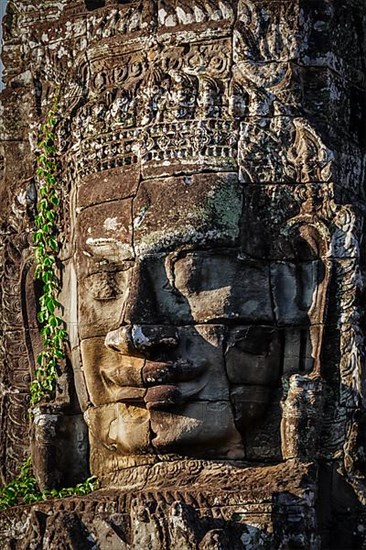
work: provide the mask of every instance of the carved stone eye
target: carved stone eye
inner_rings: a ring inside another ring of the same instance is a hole
[[[124,291],[124,283],[126,279],[126,276],[124,272],[100,272],[89,276],[85,281],[85,285],[86,289],[95,300],[101,301],[112,300],[116,299],[122,295]]]

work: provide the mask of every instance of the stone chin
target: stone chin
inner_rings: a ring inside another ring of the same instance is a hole
[[[144,464],[146,455],[159,455],[159,460],[163,460],[165,454],[168,461],[171,454],[201,458],[228,459],[244,459],[244,450],[240,436],[235,427],[232,411],[227,401],[211,402],[198,400],[168,408],[164,402],[165,409],[152,408],[148,409],[142,404],[113,403],[88,409],[84,415],[90,431],[97,446],[102,446],[122,458],[134,457],[137,463]],[[99,469],[99,464],[90,464],[95,472]]]

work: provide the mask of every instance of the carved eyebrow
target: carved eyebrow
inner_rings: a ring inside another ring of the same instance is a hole
[[[96,238],[88,237],[85,242],[87,249],[83,249],[82,253],[92,258],[95,262],[102,261],[106,261],[118,264],[120,264],[127,260],[134,260],[134,252],[131,243],[122,241],[114,238]]]

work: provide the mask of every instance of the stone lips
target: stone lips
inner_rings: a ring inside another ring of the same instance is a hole
[[[193,478],[184,475],[182,455],[197,452],[208,458],[221,481],[229,459],[238,460],[239,472],[225,475],[223,500],[218,500],[218,482],[194,537],[196,547],[272,544],[313,547],[351,544],[363,546],[364,528],[360,504],[364,499],[362,376],[364,363],[362,252],[364,145],[362,2],[273,2],[164,1],[112,4],[87,12],[83,2],[17,3],[17,16],[6,20],[4,56],[8,86],[1,103],[9,121],[1,130],[5,158],[3,196],[17,197],[10,206],[3,245],[4,274],[1,280],[4,329],[4,368],[2,372],[2,474],[15,473],[27,441],[26,388],[34,348],[36,324],[31,319],[27,352],[22,346],[24,325],[32,318],[31,277],[21,292],[29,249],[27,238],[29,227],[23,197],[34,167],[27,133],[46,112],[61,74],[68,75],[61,102],[67,128],[61,133],[66,198],[79,185],[77,197],[65,211],[62,258],[66,272],[74,262],[78,264],[77,280],[73,288],[71,325],[73,358],[79,398],[87,412],[93,469],[107,482],[120,486],[154,488],[165,484],[165,470],[153,465],[160,459],[174,476],[174,497],[166,492],[161,500],[187,502],[179,490]],[[75,465],[60,460],[66,446],[86,472],[86,436],[82,434],[82,419],[72,387],[63,382],[62,406],[55,402],[43,416],[56,431],[38,446],[37,472],[44,480],[75,473]],[[169,375],[161,385],[158,376],[180,360],[194,366],[193,356],[209,358],[210,368],[202,371],[204,399],[194,399],[161,410],[114,400],[129,375],[128,391],[141,389],[133,377],[151,362],[152,385],[144,390],[170,385]],[[119,352],[108,358],[108,377],[99,375],[106,332],[130,325],[170,327],[171,320],[180,337],[177,354],[172,347],[163,357],[133,350],[123,357],[123,377],[119,370]],[[162,504],[147,496],[139,512],[114,494],[107,510],[142,518],[139,531],[171,547],[193,509],[203,510],[201,497],[188,490],[189,507],[158,508]],[[74,527],[84,540],[103,529],[112,539],[123,523],[105,515],[97,502],[86,534],[79,523],[88,517],[73,500],[71,516],[57,515],[57,529],[42,514],[31,520],[28,539],[61,536],[73,538]],[[238,296],[208,278],[209,287],[200,288],[188,271],[204,274],[207,261],[212,273],[221,272],[213,258],[200,258],[211,222],[218,219],[222,262],[227,280]],[[85,221],[86,237],[89,255],[74,256],[69,243],[76,219]],[[196,173],[219,172],[239,170],[239,186],[217,175],[218,186],[196,178]],[[318,479],[310,487],[297,467],[307,461],[319,462]],[[239,515],[247,526],[234,538],[232,487],[238,490]],[[194,200],[204,207],[192,221],[193,232],[185,231],[190,212],[188,196],[201,187]],[[230,269],[234,249],[258,269]],[[117,241],[128,245],[128,256],[100,234],[105,222]],[[224,535],[210,519],[211,532],[206,531],[207,517],[228,513]],[[78,327],[84,352],[91,355],[88,374],[80,366]],[[238,216],[227,216],[236,200],[245,206]],[[134,304],[123,323],[128,288]],[[171,260],[176,238],[185,256]],[[215,315],[211,290],[216,292],[221,316]],[[150,486],[138,464],[149,464]],[[113,210],[112,201],[118,201],[125,224]],[[242,467],[242,457],[255,464],[254,472]],[[90,377],[90,394],[81,386],[84,375]],[[135,540],[127,525],[122,542]],[[173,225],[175,233],[164,241],[164,231]],[[278,463],[269,473],[262,461]],[[96,43],[103,44],[99,57],[92,51]],[[90,50],[90,63],[77,62]],[[78,450],[77,437],[83,437],[84,451]],[[174,525],[166,536],[167,515]],[[92,218],[96,205],[102,213]],[[254,507],[264,497],[266,506]],[[258,303],[249,313],[249,301]],[[157,181],[179,175],[170,182]],[[136,538],[136,547],[147,545]]]
[[[200,387],[199,381],[191,385],[190,382],[199,378],[205,367],[204,363],[196,365],[190,361],[179,359],[174,362],[151,361],[144,359],[142,369],[140,360],[134,372],[132,367],[125,368],[132,360],[128,357],[121,357],[121,367],[117,368],[108,365],[100,366],[101,376],[107,385],[111,383],[120,388],[116,396],[117,401],[135,404],[140,403],[145,403],[147,409],[154,408],[164,408],[182,403],[196,396],[201,390],[204,384]],[[105,344],[108,349],[122,353],[146,353],[154,344],[154,340],[151,336],[151,331],[155,332],[158,345],[167,348],[175,348],[178,344],[177,332],[173,329],[173,335],[162,337],[157,333],[162,330],[166,333],[170,331],[163,327],[143,328],[136,325],[132,327],[127,327],[108,333]],[[149,337],[145,337],[146,328],[148,329]]]
[[[201,388],[198,381],[191,385],[190,382],[199,378],[205,367],[204,363],[196,365],[190,361],[179,359],[175,362],[151,361],[145,359],[142,369],[137,370],[134,379],[135,385],[129,386],[131,379],[130,371],[126,374],[123,356],[121,360],[123,367],[116,369],[105,370],[101,369],[103,378],[123,388],[123,392],[118,396],[117,400],[122,402],[145,403],[147,409],[154,408],[164,408],[182,403],[196,396],[204,385],[204,381]],[[150,332],[156,333],[155,339],[158,345],[167,348],[173,348],[178,346],[177,331],[173,329],[171,336],[167,335],[167,328],[155,327],[148,328],[149,337],[145,336],[146,329],[134,324],[133,328],[127,327],[108,333],[105,343],[107,348],[120,353],[136,352],[145,353],[156,344]],[[164,330],[164,338],[159,335],[160,330]]]

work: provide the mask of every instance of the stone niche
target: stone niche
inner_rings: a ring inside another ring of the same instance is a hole
[[[365,208],[365,6],[361,0],[331,2],[306,0],[219,0],[51,1],[9,0],[4,26],[5,88],[1,95],[0,158],[4,158],[1,185],[1,299],[0,474],[4,484],[14,477],[25,457],[31,453],[36,479],[43,490],[75,485],[92,473],[100,479],[100,489],[89,495],[11,508],[0,513],[0,537],[5,548],[196,549],[357,549],[366,544],[364,353],[364,245],[362,239]],[[54,398],[39,403],[29,418],[29,386],[42,345],[37,318],[40,284],[35,282],[32,240],[39,182],[34,171],[38,132],[57,93],[60,97],[56,125],[61,206],[57,222],[62,313],[69,335],[67,361]]]

